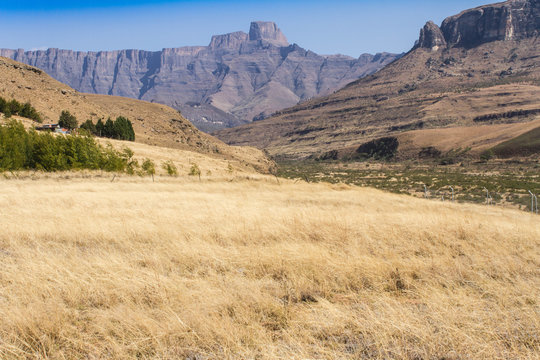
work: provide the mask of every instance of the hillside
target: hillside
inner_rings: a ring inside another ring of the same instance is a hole
[[[238,161],[247,164],[260,171],[268,171],[272,165],[260,150],[252,148],[241,148],[227,146],[220,141],[198,130],[177,111],[164,105],[157,104],[120,97],[79,93],[68,86],[58,82],[39,69],[4,58],[0,58],[0,96],[9,100],[14,99],[20,102],[30,102],[42,116],[45,122],[57,122],[62,110],[68,110],[76,116],[80,123],[88,119],[96,120],[102,118],[125,116],[132,121],[136,137],[136,141],[141,143],[196,152],[218,159]]]
[[[474,134],[481,125],[486,136],[476,150],[508,140],[508,136],[490,135],[492,125],[526,122],[537,118],[540,111],[540,41],[537,35],[540,30],[540,2],[533,0],[515,0],[470,10],[444,20],[442,28],[430,22],[422,29],[419,40],[410,52],[377,73],[354,82],[334,94],[302,103],[294,107],[278,112],[270,119],[215,133],[219,138],[230,144],[252,145],[267,149],[272,155],[287,158],[302,158],[330,151],[356,147],[373,139],[386,136],[418,138],[405,132],[423,129],[436,129],[454,127],[471,128],[463,132]],[[412,146],[417,153],[424,146],[438,146],[424,137],[421,144]],[[473,140],[463,137],[446,147],[457,148]],[[517,127],[512,135],[519,136],[521,131]]]
[[[267,117],[275,111],[295,105],[300,101],[328,94],[359,78],[374,73],[400,56],[393,54],[365,54],[357,58],[340,55],[319,55],[289,42],[276,24],[269,22],[252,22],[249,33],[239,32],[213,36],[208,46],[173,48],[155,52],[136,50],[79,52],[69,50],[49,49],[45,51],[31,51],[0,49],[0,55],[40,68],[56,79],[81,92],[129,97],[168,105],[181,111],[198,128],[208,131],[239,125]]]

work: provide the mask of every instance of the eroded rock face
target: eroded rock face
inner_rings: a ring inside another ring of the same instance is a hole
[[[123,96],[166,104],[184,112],[194,124],[205,131],[211,131],[265,118],[278,110],[294,105],[303,100],[330,93],[361,77],[372,74],[397,58],[394,54],[363,55],[357,59],[346,56],[322,56],[295,45],[289,45],[286,38],[274,23],[264,22],[253,22],[249,34],[242,32],[213,36],[209,46],[172,48],[154,52],[134,50],[91,52],[51,49],[44,51],[0,50],[0,55],[40,68],[56,79],[82,92]]]
[[[447,45],[446,41],[442,32],[440,28],[436,24],[431,21],[429,21],[420,32],[420,39],[415,47],[418,48],[418,47],[423,48],[435,50],[435,51],[442,47],[446,47]]]
[[[248,34],[241,32],[237,32],[221,35],[216,35],[212,37],[209,47],[211,49],[227,48],[228,49],[237,49],[244,43],[248,40]]]
[[[278,46],[288,46],[289,44],[286,38],[276,24],[272,22],[266,22],[258,21],[251,23],[249,35],[249,40],[253,41],[264,40],[268,41]]]
[[[540,36],[540,0],[511,0],[506,2],[483,6],[461,12],[444,20],[439,31],[435,24],[429,23],[422,29],[418,47],[431,48],[435,46],[461,47],[470,48],[493,41],[517,40]]]

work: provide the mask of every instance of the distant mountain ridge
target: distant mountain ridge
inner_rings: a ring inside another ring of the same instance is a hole
[[[56,79],[82,92],[122,96],[165,104],[178,109],[201,130],[209,131],[234,126],[265,118],[274,112],[314,97],[329,94],[350,82],[371,74],[397,59],[399,55],[384,53],[375,55],[365,54],[357,59],[341,55],[322,56],[294,44],[290,45],[281,30],[273,22],[252,22],[248,33],[240,31],[212,37],[209,46],[171,48],[158,51],[131,50],[87,52],[53,49],[32,51],[0,49],[0,55],[40,68]]]
[[[430,21],[422,29],[418,40],[410,52],[378,72],[349,84],[340,90],[329,95],[314,99],[280,111],[269,119],[214,133],[222,140],[231,145],[253,145],[264,149],[277,158],[295,159],[312,157],[336,158],[359,149],[363,144],[386,137],[395,137],[399,142],[398,154],[407,159],[419,156],[422,148],[436,149],[441,153],[465,147],[477,153],[539,125],[540,101],[540,0],[511,0],[505,2],[477,7],[449,17],[439,26]]]

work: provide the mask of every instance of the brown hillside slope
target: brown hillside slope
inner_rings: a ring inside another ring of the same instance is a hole
[[[136,134],[136,141],[147,144],[193,151],[217,158],[236,160],[262,171],[267,171],[272,165],[259,149],[231,147],[212,137],[199,131],[177,111],[167,106],[127,98],[79,93],[68,86],[53,79],[42,71],[36,68],[5,58],[0,58],[0,96],[9,99],[15,99],[20,102],[30,102],[44,118],[44,122],[57,122],[62,110],[68,110],[76,116],[80,122],[89,119],[93,119],[124,116],[131,120]]]
[[[536,37],[512,38],[503,40],[487,41],[473,47],[465,47],[458,44],[449,46],[417,47],[399,60],[389,65],[378,73],[350,84],[343,89],[327,97],[316,99],[277,113],[272,118],[241,127],[221,131],[215,134],[229,144],[258,146],[266,149],[273,155],[285,157],[300,158],[330,150],[356,146],[377,137],[401,134],[406,131],[429,128],[485,126],[494,123],[526,122],[536,117],[534,110],[540,110],[540,40]],[[425,34],[433,24],[428,24],[421,37],[421,42],[431,46]],[[529,110],[523,115],[502,116],[520,110]],[[538,1],[523,1],[539,8]],[[477,118],[491,114],[492,119]],[[477,9],[470,12],[476,15]]]

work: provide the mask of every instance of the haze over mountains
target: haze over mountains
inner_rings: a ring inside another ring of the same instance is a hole
[[[400,56],[384,53],[375,55],[365,54],[357,59],[342,55],[318,55],[295,44],[291,45],[275,23],[269,22],[252,22],[249,33],[241,32],[213,36],[208,46],[173,48],[155,52],[139,50],[84,52],[54,49],[31,51],[1,49],[0,55],[40,68],[56,79],[82,92],[122,96],[170,105],[179,110],[201,130],[210,131],[239,125],[262,119],[279,110],[317,96],[327,95],[353,81],[374,73]]]
[[[449,151],[460,147],[480,151],[539,126],[537,115],[540,111],[540,0],[512,0],[464,11],[445,20],[440,27],[429,21],[421,31],[419,39],[410,52],[377,73],[352,83],[336,93],[306,102],[279,112],[273,117],[256,123],[219,131],[216,135],[229,144],[259,146],[276,156],[295,159],[316,156],[327,158],[338,158],[357,149],[369,141],[386,136],[396,137],[403,157],[418,156],[422,149],[432,147],[438,151]]]

